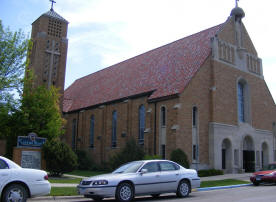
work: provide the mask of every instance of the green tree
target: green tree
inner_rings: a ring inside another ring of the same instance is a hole
[[[9,103],[13,96],[14,90],[22,90],[22,80],[24,73],[25,66],[28,46],[28,41],[24,34],[21,30],[14,32],[10,31],[9,28],[4,28],[0,19],[0,103]]]
[[[62,118],[60,108],[60,102],[59,104],[60,98],[59,89],[53,86],[52,85],[49,89],[44,85],[34,88],[32,85],[32,73],[28,70],[28,78],[25,78],[24,83],[24,91],[21,102],[21,108],[20,106],[21,111],[22,125],[23,126],[22,131],[25,131],[26,134],[30,132],[36,132],[39,136],[48,138],[50,140],[58,137],[64,133],[63,127],[66,121]]]

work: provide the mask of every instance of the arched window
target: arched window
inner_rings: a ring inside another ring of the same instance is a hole
[[[94,116],[92,115],[90,119],[90,140],[89,138],[90,147],[93,148],[94,146]]]
[[[238,113],[239,121],[241,122],[245,122],[245,91],[244,84],[241,82],[239,82],[238,85]]]
[[[161,107],[161,126],[164,126],[162,127],[166,126],[166,109],[163,105],[163,107]]]
[[[144,139],[145,123],[145,109],[144,105],[141,105],[139,108],[139,133],[138,140],[139,144],[143,145],[144,143]]]
[[[112,142],[111,146],[114,147],[116,147],[117,136],[116,131],[117,133],[116,129],[117,131],[117,112],[115,111],[113,111],[112,116]]]
[[[73,119],[72,124],[72,149],[75,150],[76,145],[76,141],[77,127],[77,120],[75,119]]]

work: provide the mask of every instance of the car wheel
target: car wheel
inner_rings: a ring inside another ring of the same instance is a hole
[[[11,202],[15,201],[26,202],[27,198],[27,191],[25,187],[19,184],[12,184],[5,189],[3,193],[3,201],[7,202],[11,201]]]
[[[191,187],[190,189],[190,185],[188,181],[187,180],[183,180],[181,181],[180,182],[177,189],[177,193],[176,193],[178,197],[187,197],[189,195]]]
[[[154,198],[157,198],[161,195],[159,194],[152,194],[151,196]]]
[[[255,181],[252,183],[256,186],[259,186],[260,183]]]
[[[95,201],[102,201],[103,197],[95,196],[94,196],[91,198]]]
[[[127,183],[122,183],[120,184],[119,184],[116,191],[116,195],[115,197],[117,201],[123,202],[127,202],[132,200],[134,196],[134,190],[131,184]]]

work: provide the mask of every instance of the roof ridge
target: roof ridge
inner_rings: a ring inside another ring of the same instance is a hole
[[[69,22],[60,15],[52,9],[50,10],[47,12],[41,15],[42,16],[46,16],[58,19],[59,20],[63,21],[67,23]]]

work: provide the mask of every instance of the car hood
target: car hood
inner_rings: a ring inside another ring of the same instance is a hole
[[[136,173],[111,173],[107,174],[104,174],[91,177],[83,179],[86,181],[104,180],[108,180],[116,178],[120,178],[126,176],[134,175]]]
[[[254,175],[264,175],[269,174],[273,172],[276,172],[276,170],[267,170],[265,171],[259,171],[254,173]]]

